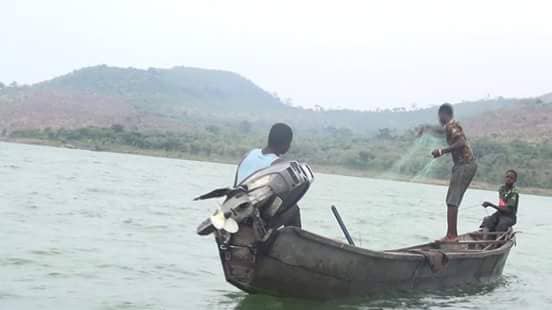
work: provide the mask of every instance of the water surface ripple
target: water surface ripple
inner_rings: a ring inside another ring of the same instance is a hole
[[[0,296],[0,309],[287,309],[551,309],[552,248],[547,242],[551,234],[552,198],[521,195],[518,244],[512,251],[503,276],[496,284],[443,291],[395,292],[369,298],[321,303],[264,296],[250,296],[225,283],[213,239],[196,236],[195,227],[217,206],[212,202],[191,202],[194,196],[231,183],[234,167],[228,165],[24,145],[0,143]],[[434,239],[444,232],[445,209],[443,203],[446,187],[318,174],[315,184],[300,205],[305,228],[318,234],[344,240],[329,209],[331,204],[337,205],[357,244],[373,249],[397,248]],[[473,230],[485,214],[485,209],[474,207],[483,200],[494,200],[497,193],[470,189],[460,212],[461,231]]]

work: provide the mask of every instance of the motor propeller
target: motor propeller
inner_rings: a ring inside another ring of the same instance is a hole
[[[210,216],[210,221],[215,228],[215,229],[219,230],[223,230],[229,233],[233,234],[239,231],[239,227],[238,223],[231,217],[226,217],[223,211],[219,208],[214,214]]]

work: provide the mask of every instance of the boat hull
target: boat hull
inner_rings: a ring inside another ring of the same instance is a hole
[[[355,247],[295,228],[289,227],[277,231],[271,239],[254,248],[242,246],[249,244],[246,233],[232,243],[236,245],[225,249],[219,249],[227,281],[248,293],[260,293],[279,296],[320,299],[327,299],[368,295],[390,290],[425,289],[438,289],[476,283],[486,283],[494,281],[501,275],[510,250],[514,243],[513,235],[496,249],[484,250],[438,251],[446,261],[437,267],[428,257],[414,251],[415,247],[399,250],[379,252]],[[417,249],[429,249],[432,244],[416,246]]]

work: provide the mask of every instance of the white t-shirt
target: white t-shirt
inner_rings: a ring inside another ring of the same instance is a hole
[[[274,154],[263,154],[261,149],[254,149],[248,153],[238,166],[237,170],[236,179],[236,183],[235,185],[239,184],[246,178],[257,171],[270,166],[274,161],[278,159],[278,156]]]

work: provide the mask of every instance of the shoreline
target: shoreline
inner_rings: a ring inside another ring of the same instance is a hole
[[[162,150],[153,150],[141,149],[119,145],[111,145],[105,149],[79,143],[64,143],[60,141],[56,141],[22,138],[14,138],[0,137],[0,142],[34,145],[38,145],[72,149],[85,150],[99,152],[110,152],[122,154],[128,154],[186,160],[204,162],[209,162],[227,164],[235,164],[237,161],[227,158],[206,158],[203,156],[195,156],[187,153],[166,151]],[[310,164],[319,173],[356,177],[377,179],[422,184],[442,186],[447,186],[449,181],[438,179],[426,179],[414,180],[410,177],[402,175],[394,175],[373,171],[356,170],[351,168],[314,164]],[[541,196],[552,197],[552,189],[527,187],[520,188],[522,193]],[[476,181],[471,183],[470,187],[476,189],[496,191],[499,185]]]
[[[324,166],[312,165],[317,170],[322,173],[356,177],[377,179],[420,184],[442,186],[447,187],[449,183],[449,180],[435,179],[424,179],[414,180],[407,176],[376,173],[368,171],[361,171],[340,167]],[[520,187],[520,191],[525,194],[535,195],[539,196],[552,197],[552,189],[528,187]],[[475,189],[491,191],[496,192],[501,184],[493,184],[479,181],[475,181],[470,184],[470,188]]]

